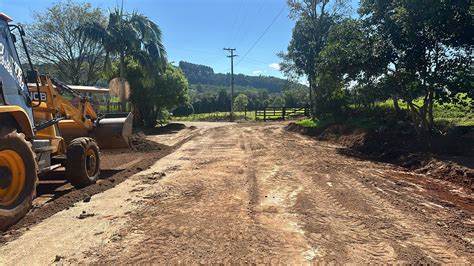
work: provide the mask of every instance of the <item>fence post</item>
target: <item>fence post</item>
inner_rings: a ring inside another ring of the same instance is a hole
[[[264,109],[264,122],[266,122],[266,106]]]
[[[245,105],[244,110],[244,119],[247,120],[247,108]]]
[[[282,111],[283,115],[283,120],[285,120],[286,111],[286,107],[283,107]]]

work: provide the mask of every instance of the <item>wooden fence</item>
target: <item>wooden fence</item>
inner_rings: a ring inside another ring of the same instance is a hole
[[[127,102],[125,106],[125,110],[121,110],[122,108],[122,104],[117,102],[106,102],[108,103],[101,104],[99,109],[101,113],[107,113],[126,112],[131,112],[132,110],[132,104],[128,102]]]
[[[284,120],[288,118],[298,117],[303,116],[308,116],[309,114],[309,109],[306,107],[295,108],[287,107],[267,107],[261,110],[255,110],[255,120],[261,120],[265,121],[270,120]]]

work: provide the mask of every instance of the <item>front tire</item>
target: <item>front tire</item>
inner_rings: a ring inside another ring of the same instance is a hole
[[[71,141],[67,149],[66,168],[66,172],[68,179],[73,186],[80,188],[94,184],[99,177],[100,171],[100,161],[99,148],[94,139],[85,137],[77,138]]]
[[[34,198],[36,194],[36,186],[38,181],[37,176],[37,166],[31,143],[25,140],[25,135],[16,131],[16,129],[9,127],[0,128],[0,231],[4,231],[9,227],[25,216],[31,207]]]

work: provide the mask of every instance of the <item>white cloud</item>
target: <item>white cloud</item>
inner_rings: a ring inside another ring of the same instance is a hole
[[[267,71],[265,70],[256,70],[252,72],[254,75],[259,75],[267,73]]]
[[[280,65],[277,63],[272,63],[268,65],[269,67],[276,70],[280,70]]]

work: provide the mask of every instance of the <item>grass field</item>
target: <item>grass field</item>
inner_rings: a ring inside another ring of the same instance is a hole
[[[474,111],[470,107],[457,104],[447,104],[441,105],[436,103],[434,107],[434,120],[436,125],[451,126],[474,126]],[[343,122],[344,124],[366,128],[375,128],[380,127],[383,123],[384,118],[382,114],[390,112],[394,108],[393,101],[388,100],[383,102],[379,102],[375,108],[361,112],[357,117],[353,117]],[[187,116],[175,117],[170,118],[173,121],[223,121],[229,118],[230,112],[216,112],[210,113],[195,114]],[[336,122],[334,119],[328,118],[317,121],[307,118],[297,121],[296,123],[302,126],[309,127],[321,127]],[[248,111],[246,115],[246,120],[255,120],[255,111]],[[235,112],[236,120],[245,120],[245,112]],[[407,109],[407,105],[404,101],[399,101],[399,105],[401,109]],[[463,101],[469,102],[473,99],[465,99]],[[263,120],[263,117],[258,116],[258,120]]]
[[[474,109],[468,105],[464,106],[465,105],[449,103],[442,105],[435,103],[433,110],[434,121],[436,125],[453,126],[474,126]],[[393,108],[393,101],[389,100],[388,101],[382,102],[377,105],[381,107]],[[460,94],[457,98],[461,101],[467,104],[472,102],[473,100],[469,98],[463,99],[464,95]],[[403,109],[407,109],[407,105],[404,101],[399,101],[399,106]],[[414,104],[422,105],[420,100]]]
[[[230,117],[230,112],[214,112],[212,113],[208,113],[194,114],[187,116],[173,116],[170,120],[177,121],[206,121],[223,120]],[[234,113],[236,120],[256,120],[256,116],[255,111],[251,111],[243,112],[239,111]],[[274,113],[274,108],[267,108],[267,119],[270,120],[273,118],[282,117],[282,110],[277,108]],[[286,108],[286,115],[304,115],[304,109],[298,108]],[[263,114],[263,110],[259,110],[257,120],[263,120],[264,118]]]
[[[194,114],[187,116],[178,116],[180,117],[175,116],[171,117],[172,122],[173,121],[201,121],[220,120],[224,120],[230,116],[230,112],[215,112],[211,113],[208,113]],[[255,112],[253,111],[248,111],[245,117],[245,112],[234,112],[234,114],[237,120],[244,120],[246,116],[247,120],[255,120]]]
[[[305,127],[313,128],[320,127],[319,122],[319,121],[314,120],[310,118],[304,118],[306,119],[302,119],[295,122],[298,125]]]
[[[455,126],[474,126],[474,109],[467,105],[453,104],[451,103],[442,105],[435,103],[433,111],[435,125],[452,127]],[[359,113],[357,116],[337,122],[347,124],[345,125],[373,129],[382,126],[387,119],[386,115],[393,111],[393,101],[388,100],[383,102],[379,102],[374,108],[365,110],[359,108]],[[306,118],[295,122],[299,125],[306,127],[323,127],[329,124],[336,122],[333,118],[326,118],[319,120],[314,120]],[[407,105],[405,102],[399,101],[399,105],[401,109],[407,109]],[[468,98],[468,99],[461,100],[468,103],[474,100]],[[416,104],[422,104],[420,102]]]

